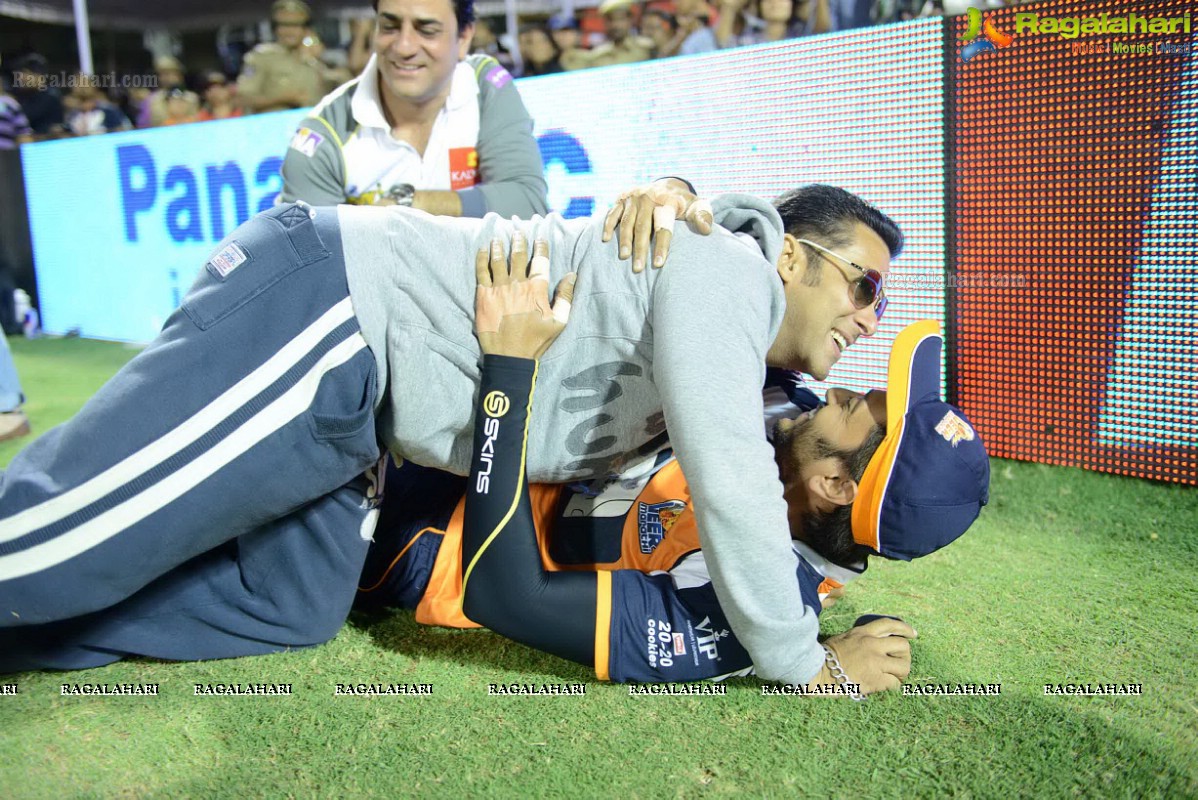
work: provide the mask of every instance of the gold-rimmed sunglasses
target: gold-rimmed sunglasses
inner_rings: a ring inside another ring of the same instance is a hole
[[[847,264],[861,273],[861,277],[854,279],[846,277],[853,289],[851,297],[856,308],[866,308],[872,305],[877,319],[881,319],[888,304],[888,300],[883,290],[883,275],[876,270],[863,267],[825,247],[807,239],[797,239],[799,243],[805,244],[836,260]]]

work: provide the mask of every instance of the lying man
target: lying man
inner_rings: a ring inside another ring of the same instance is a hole
[[[485,627],[534,647],[594,667],[598,678],[622,681],[677,681],[750,673],[753,661],[729,625],[712,587],[686,480],[668,449],[644,460],[593,497],[575,487],[527,485],[523,468],[539,354],[561,330],[546,316],[545,326],[531,332],[501,325],[479,334],[484,358],[470,479],[411,467],[398,496],[389,495],[364,575],[359,604],[414,607],[419,622],[457,627]],[[807,608],[818,615],[822,596],[863,573],[868,555],[907,560],[933,552],[964,533],[988,499],[989,464],[984,446],[960,411],[939,400],[940,338],[935,321],[910,325],[897,338],[889,361],[888,392],[855,393],[833,388],[822,406],[794,392],[798,407],[773,390],[771,416],[782,415],[773,431],[773,445],[795,539],[788,567]],[[896,687],[908,672],[910,627],[894,619],[880,619],[825,641],[828,663],[812,683],[831,684],[839,646],[850,638],[873,649],[883,677],[864,686],[866,692]],[[478,319],[515,320],[520,298],[529,296],[517,267],[501,281],[490,278],[509,268],[493,259],[478,275],[490,294],[480,293]],[[545,293],[543,281],[530,292]]]
[[[382,445],[401,458],[466,475],[470,465],[472,419],[480,372],[474,317],[475,280],[467,268],[480,241],[546,239],[553,248],[550,269],[555,282],[577,268],[573,322],[541,364],[543,413],[530,426],[528,475],[536,481],[604,480],[661,449],[668,424],[674,454],[687,474],[712,580],[730,622],[762,678],[805,684],[825,663],[814,614],[804,608],[790,568],[791,542],[774,459],[760,423],[760,394],[766,363],[823,377],[853,341],[876,330],[882,279],[903,238],[894,223],[860,199],[833,187],[813,186],[787,194],[774,206],[743,194],[713,199],[713,220],[724,228],[700,239],[679,225],[672,242],[673,268],[634,273],[621,265],[596,221],[547,218],[530,221],[437,219],[408,209],[279,207],[251,219],[223,242],[159,337],[95,395],[75,418],[37,440],[15,458],[0,485],[0,627],[40,626],[0,646],[0,670],[20,662],[9,642],[21,643],[39,666],[78,668],[108,663],[132,652],[175,660],[249,655],[327,641],[345,621],[378,512],[379,489],[370,470]],[[841,658],[859,675],[869,668],[846,647]]]

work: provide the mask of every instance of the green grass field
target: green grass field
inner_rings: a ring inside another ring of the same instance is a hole
[[[1195,631],[1198,591],[1198,490],[997,458],[992,464],[991,503],[968,536],[946,550],[913,564],[878,562],[822,620],[825,634],[841,631],[863,612],[893,612],[918,628],[911,683],[1001,683],[998,697],[876,696],[862,704],[826,699],[762,696],[757,681],[732,681],[725,697],[630,696],[626,686],[600,684],[583,668],[480,631],[448,631],[417,626],[408,613],[353,618],[334,641],[318,648],[273,656],[193,664],[129,662],[87,672],[0,675],[0,683],[17,683],[19,694],[0,697],[0,798],[119,797],[371,797],[421,796],[574,797],[746,795],[766,797],[1198,797],[1198,646]],[[36,435],[68,417],[135,351],[118,345],[76,340],[12,340]],[[489,697],[491,682],[586,682],[585,697]],[[158,697],[69,697],[59,694],[62,683],[159,683]],[[432,683],[431,697],[334,697],[335,683]],[[196,697],[194,683],[293,683],[290,697]],[[1044,683],[1142,683],[1142,696],[1044,696]],[[0,444],[0,464],[6,464],[25,442]]]

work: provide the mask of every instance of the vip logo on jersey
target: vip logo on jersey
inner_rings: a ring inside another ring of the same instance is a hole
[[[312,158],[315,154],[318,147],[323,141],[323,137],[310,129],[305,127],[301,127],[292,138],[290,145],[291,149],[297,150],[307,157]]]
[[[699,651],[703,653],[711,660],[719,660],[718,641],[730,634],[728,630],[715,631],[712,627],[709,617],[705,616],[703,620],[696,626],[696,631],[702,631],[706,634],[698,637],[696,643]]]
[[[458,190],[475,186],[478,182],[478,155],[475,147],[462,147],[449,149],[449,164],[451,189]]]
[[[972,441],[975,437],[974,431],[968,424],[953,412],[949,410],[935,427],[936,431],[955,448],[960,441]]]
[[[652,504],[638,503],[639,546],[642,553],[647,555],[653,552],[676,522],[686,507],[686,502],[679,500],[669,500]]]

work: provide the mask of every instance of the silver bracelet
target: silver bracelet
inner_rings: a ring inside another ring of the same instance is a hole
[[[840,663],[835,653],[828,646],[823,646],[825,653],[825,660],[832,675],[835,680],[839,685],[847,687],[850,683],[849,678]],[[858,691],[849,690],[847,693],[855,701],[862,702],[868,699]]]

